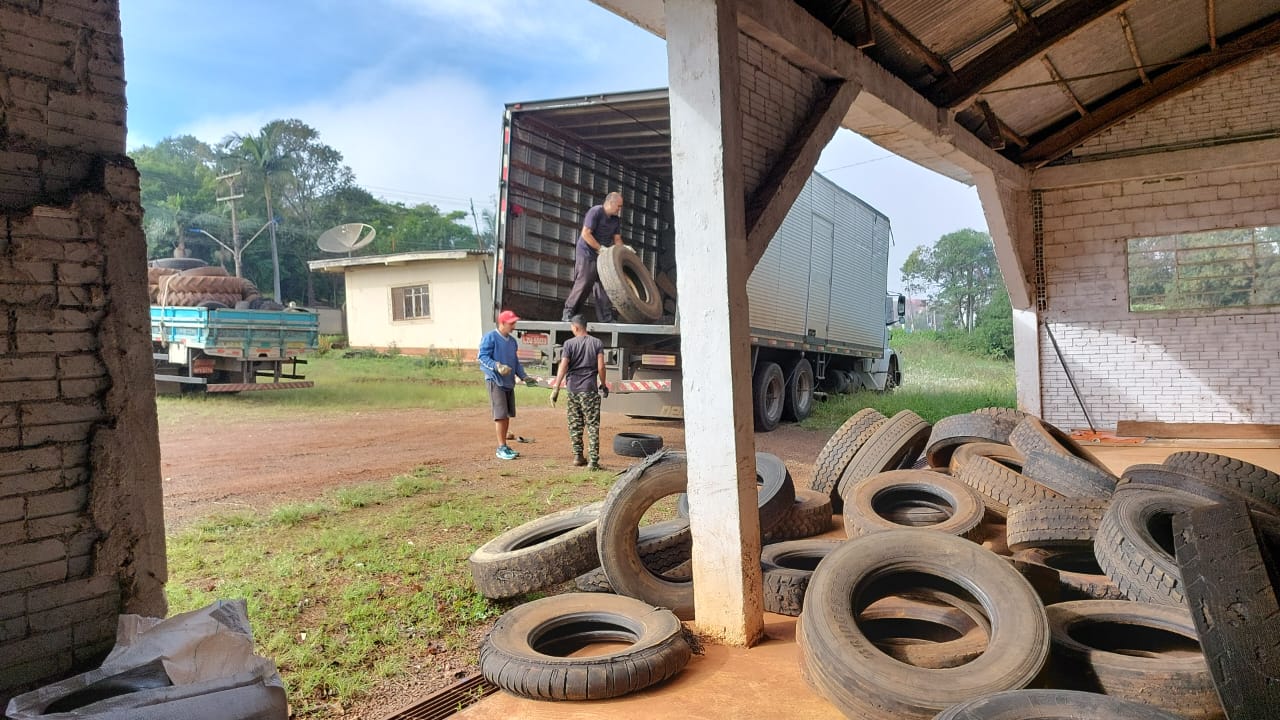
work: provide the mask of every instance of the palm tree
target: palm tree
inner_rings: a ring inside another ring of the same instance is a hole
[[[291,175],[294,159],[281,142],[282,121],[272,121],[263,127],[257,135],[234,136],[234,146],[241,161],[247,163],[263,177],[264,195],[269,225],[273,265],[274,299],[281,303],[280,267],[271,189],[273,180],[285,180]]]

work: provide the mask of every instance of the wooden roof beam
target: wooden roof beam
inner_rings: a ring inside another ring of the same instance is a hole
[[[1136,40],[1126,13],[1122,11],[1117,16],[1125,35],[1127,44],[1138,75],[1143,84],[1150,84],[1150,79],[1145,70],[1137,45]]]
[[[1088,115],[1088,111],[1071,89],[1069,85],[1061,74],[1053,64],[1049,57],[1046,55],[1041,57],[1041,61],[1055,83],[1066,97],[1073,104],[1077,111],[1082,117]]]
[[[1216,23],[1216,15],[1215,0],[1206,0],[1206,7],[1209,47],[1211,52],[1217,51],[1218,47],[1218,43]]]
[[[946,79],[955,77],[953,70],[947,61],[925,45],[894,18],[888,14],[873,0],[862,0],[864,6],[876,28],[884,32],[903,45],[913,54],[918,56],[931,69],[935,78]]]
[[[1200,54],[1157,75],[1152,76],[1150,84],[1137,86],[1116,96],[1091,110],[1088,115],[1033,142],[1017,159],[1027,167],[1040,167],[1064,155],[1091,137],[1150,106],[1188,89],[1210,78],[1273,50],[1274,45],[1280,41],[1280,12],[1269,16],[1233,39],[1219,45],[1218,51]]]
[[[925,93],[932,103],[941,107],[956,108],[969,104],[979,92],[1024,63],[1043,54],[1055,44],[1096,20],[1129,4],[1132,0],[1069,0],[1034,18],[1034,24],[1018,30],[954,72],[954,79],[946,79]]]

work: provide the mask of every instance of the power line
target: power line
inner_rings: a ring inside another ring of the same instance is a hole
[[[872,163],[896,157],[896,155],[891,154],[836,167],[818,170],[819,173],[828,173],[849,168]]]

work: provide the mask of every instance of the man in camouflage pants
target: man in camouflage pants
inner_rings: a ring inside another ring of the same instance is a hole
[[[565,342],[551,400],[553,405],[557,402],[561,387],[567,383],[569,395],[567,405],[568,427],[576,467],[586,465],[589,470],[604,470],[599,461],[599,432],[601,399],[607,397],[606,372],[602,341],[587,334],[585,320],[578,314],[569,319],[574,337]],[[583,430],[587,436],[587,456],[584,457]]]

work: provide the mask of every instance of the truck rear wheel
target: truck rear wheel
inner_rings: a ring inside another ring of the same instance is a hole
[[[768,432],[774,430],[780,422],[784,407],[784,397],[785,383],[783,373],[779,365],[773,362],[763,362],[757,367],[753,379],[753,400],[755,419],[755,429],[762,432]]]
[[[786,378],[784,404],[784,416],[789,420],[797,422],[802,421],[810,415],[813,408],[814,376],[812,367],[808,360],[802,358],[797,361]]]

